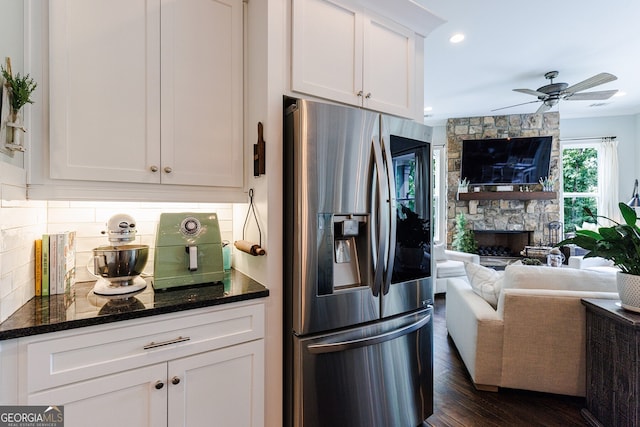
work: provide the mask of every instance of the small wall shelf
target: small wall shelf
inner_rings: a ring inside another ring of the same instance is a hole
[[[458,193],[457,199],[462,201],[469,200],[550,200],[557,199],[558,195],[557,192],[534,191],[530,192],[510,191],[483,191],[479,192]]]

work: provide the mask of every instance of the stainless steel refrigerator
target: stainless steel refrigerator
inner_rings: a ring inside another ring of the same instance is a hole
[[[286,426],[409,427],[421,425],[433,410],[433,354],[431,253],[431,129],[421,124],[360,109],[284,97],[284,173],[285,371],[284,417]]]

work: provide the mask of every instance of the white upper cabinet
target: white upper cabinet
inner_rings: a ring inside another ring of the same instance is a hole
[[[325,0],[292,0],[292,90],[355,105],[361,105],[363,41],[362,14],[350,8]]]
[[[161,8],[161,64],[161,143],[162,183],[243,187],[243,174],[242,115],[243,61],[242,0],[163,0]]]
[[[160,165],[160,50],[159,1],[129,0],[101,1],[63,0],[50,3],[50,171],[52,178],[97,180],[102,181],[159,182],[159,174],[150,173],[150,165]]]
[[[371,109],[407,117],[413,116],[415,111],[416,45],[414,32],[402,26],[352,4],[334,2],[329,0],[292,0],[292,90]]]
[[[364,52],[363,69],[364,107],[374,110],[408,117],[412,116],[415,103],[416,90],[415,86],[415,36],[410,30],[380,17],[367,15],[364,20]]]
[[[57,0],[49,3],[50,36],[50,177],[54,179],[187,185],[242,189],[244,176],[242,121],[243,79],[243,0]]]

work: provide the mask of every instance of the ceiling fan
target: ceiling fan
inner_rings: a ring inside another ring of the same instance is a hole
[[[536,102],[543,102],[535,113],[542,113],[549,110],[561,100],[606,100],[615,94],[618,90],[609,90],[578,93],[587,89],[616,80],[617,77],[609,73],[600,73],[580,82],[570,86],[566,83],[554,83],[554,79],[559,75],[558,70],[545,73],[544,77],[551,82],[535,90],[527,89],[513,89],[513,91],[535,96],[538,98],[537,100],[491,110],[495,111]]]

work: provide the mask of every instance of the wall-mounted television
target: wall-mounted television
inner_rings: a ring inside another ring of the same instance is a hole
[[[538,183],[541,177],[547,177],[549,173],[552,136],[490,139],[463,140],[461,166],[461,178],[465,178],[472,184],[533,184]]]

